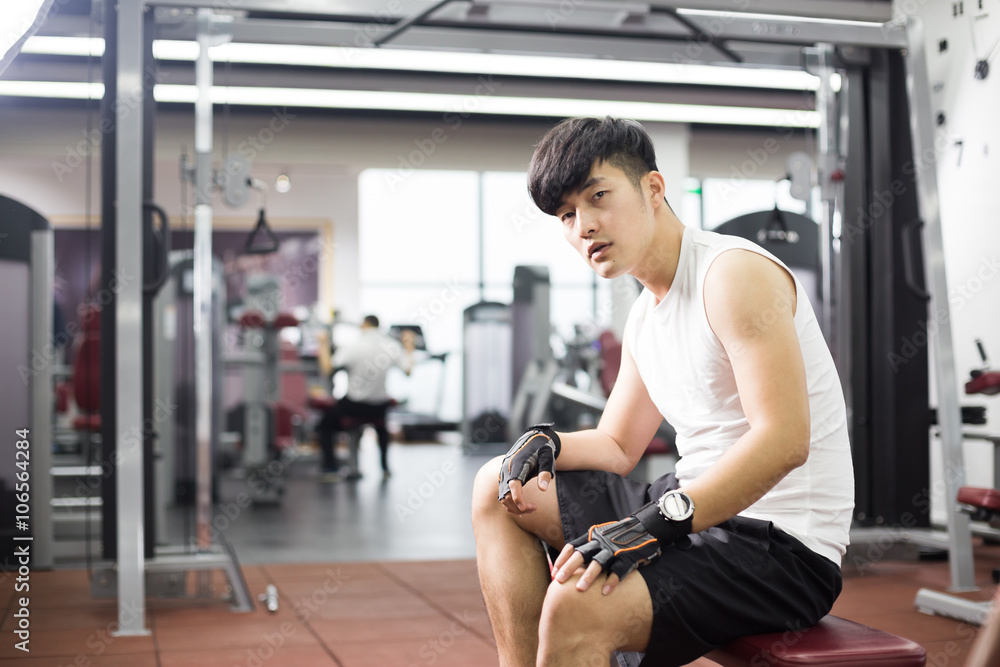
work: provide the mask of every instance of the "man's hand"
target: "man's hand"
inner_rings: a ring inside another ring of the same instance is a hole
[[[621,579],[634,570],[650,562],[661,554],[661,548],[690,533],[692,528],[691,510],[682,520],[667,520],[660,511],[657,500],[643,506],[633,514],[621,520],[594,525],[583,535],[567,543],[553,565],[553,576],[556,581],[563,583],[582,567],[586,568],[576,586],[579,591],[585,591],[602,572],[611,572],[602,590],[604,594],[610,593]],[[672,498],[672,494],[666,494],[663,498]]]
[[[555,460],[558,456],[561,448],[559,437],[551,428],[552,424],[543,424],[530,427],[515,443],[504,457],[498,477],[499,483],[498,498],[510,512],[525,513],[533,511],[534,507],[525,504],[521,493],[523,485],[530,479],[537,476],[539,489],[545,491],[555,472]]]
[[[403,348],[406,352],[411,353],[416,350],[416,335],[414,331],[410,329],[403,329],[400,334],[400,342]]]
[[[587,533],[567,543],[554,564],[555,580],[563,583],[582,566],[586,568],[576,588],[585,591],[602,572],[610,571],[611,575],[602,590],[606,595],[629,573],[659,556],[661,552],[661,546],[658,540],[648,532],[633,514],[621,520],[592,526]]]

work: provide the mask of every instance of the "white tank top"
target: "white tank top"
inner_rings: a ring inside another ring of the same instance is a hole
[[[630,311],[624,335],[652,401],[677,433],[676,446],[679,457],[675,475],[682,486],[704,472],[749,429],[728,356],[706,319],[703,291],[705,275],[714,259],[725,250],[742,249],[762,254],[789,271],[796,284],[796,309],[794,320],[805,366],[811,418],[811,441],[808,459],[740,515],[770,521],[814,551],[839,564],[847,548],[854,504],[854,478],[843,393],[836,368],[803,286],[790,270],[766,250],[742,238],[687,227],[683,233],[678,266],[672,285],[659,305],[649,291],[644,289]]]

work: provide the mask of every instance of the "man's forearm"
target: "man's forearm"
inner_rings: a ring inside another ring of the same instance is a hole
[[[745,434],[707,470],[698,477],[681,488],[693,498],[695,508],[693,532],[698,532],[718,524],[734,516],[756,502],[790,472],[804,463],[808,453],[808,438],[804,442],[778,430],[752,429]]]
[[[624,475],[631,471],[635,464],[626,454],[619,443],[610,435],[597,428],[569,433],[559,433],[562,449],[556,463],[557,470],[603,470]]]

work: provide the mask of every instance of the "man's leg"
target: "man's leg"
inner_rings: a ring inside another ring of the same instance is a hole
[[[652,629],[653,609],[650,593],[642,576],[633,571],[606,596],[601,592],[606,576],[602,575],[585,591],[581,592],[575,588],[579,575],[572,577],[564,583],[551,582],[545,597],[539,627],[539,641],[537,665],[541,667],[606,667],[614,650],[643,652],[648,644]]]
[[[482,590],[497,645],[501,667],[526,667],[535,665],[538,648],[538,633],[543,601],[551,578],[545,554],[539,542],[541,536],[554,547],[561,547],[563,540],[556,493],[557,478],[552,481],[547,491],[539,492],[535,480],[529,480],[524,489],[526,500],[539,508],[526,516],[516,517],[505,510],[498,500],[498,474],[502,457],[498,457],[483,466],[476,477],[473,494],[473,519],[477,548],[477,563]]]
[[[386,417],[389,403],[377,404],[373,414],[373,419],[377,436],[381,457],[381,465],[384,475],[387,477],[390,473],[388,462],[388,452],[390,441],[390,437],[386,423]]]
[[[334,450],[334,435],[339,426],[340,411],[339,403],[325,411],[316,428],[318,442],[320,447],[322,457],[321,462],[323,473],[331,473],[336,471],[337,465]]]

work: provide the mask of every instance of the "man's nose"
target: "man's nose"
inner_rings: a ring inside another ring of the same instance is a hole
[[[596,233],[598,225],[596,218],[582,212],[577,212],[577,232],[581,238],[588,238]]]

